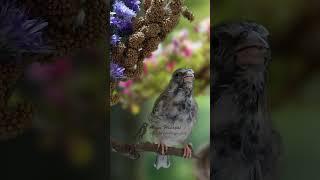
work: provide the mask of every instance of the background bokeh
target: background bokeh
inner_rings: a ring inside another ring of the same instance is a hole
[[[6,180],[27,179],[45,179],[49,180],[64,179],[76,179],[80,180],[95,179],[105,179],[107,173],[105,170],[106,164],[106,120],[105,99],[100,97],[106,97],[106,90],[105,86],[106,82],[104,64],[103,54],[98,47],[91,49],[83,49],[79,52],[61,57],[57,57],[50,63],[33,63],[28,65],[25,70],[25,78],[18,84],[16,92],[11,98],[11,102],[17,101],[22,97],[26,98],[34,104],[35,112],[32,121],[32,128],[26,129],[23,134],[0,143],[0,158],[2,162],[0,166],[2,174],[0,179]]]
[[[141,78],[137,80],[120,83],[121,100],[119,104],[111,108],[111,133],[112,138],[129,143],[137,142],[134,137],[143,122],[147,122],[147,118],[152,109],[155,100],[167,84],[174,70],[180,67],[190,67],[194,69],[196,73],[196,97],[199,107],[199,117],[190,139],[196,151],[199,151],[209,144],[210,120],[210,102],[209,75],[210,55],[209,34],[210,0],[186,0],[185,4],[193,13],[195,17],[195,21],[191,23],[182,17],[180,22],[173,32],[168,36],[165,42],[160,45],[158,50],[150,57],[145,60],[145,71]],[[195,161],[175,157],[171,157],[172,164],[170,168],[157,170],[153,166],[155,158],[155,153],[143,153],[140,159],[136,160],[131,160],[119,154],[111,152],[111,159],[110,163],[111,169],[111,179],[122,180],[126,179],[139,180],[158,180],[163,179],[186,180],[196,180]]]
[[[283,144],[283,154],[281,159],[280,180],[290,180],[319,179],[318,165],[320,161],[320,145],[317,141],[320,128],[320,97],[319,93],[320,89],[320,53],[319,49],[320,37],[320,26],[319,22],[320,14],[320,1],[314,0],[287,0],[279,1],[275,0],[263,1],[255,1],[251,0],[235,1],[220,0],[213,3],[213,25],[224,21],[247,20],[253,20],[267,27],[271,34],[272,58],[273,60],[270,68],[269,91],[270,106],[272,114],[272,118],[276,128],[281,133]]]

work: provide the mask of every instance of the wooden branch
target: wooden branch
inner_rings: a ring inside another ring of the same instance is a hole
[[[207,65],[203,67],[197,72],[196,73],[196,78],[199,79],[203,80],[206,82],[204,83],[203,83],[199,89],[200,89],[200,93],[201,92],[204,90],[205,90],[206,87],[210,85],[210,63],[207,64]]]
[[[157,144],[152,143],[148,142],[141,143],[137,144],[128,144],[120,142],[111,138],[110,143],[111,143],[112,151],[115,152],[119,153],[131,159],[137,159],[141,156],[140,155],[139,153],[144,152],[149,152],[160,153],[160,152],[157,147],[158,147]],[[183,148],[169,147],[168,148],[168,152],[167,150],[166,155],[171,155],[176,156],[183,157]],[[199,159],[199,158],[193,151],[192,156],[192,158]]]

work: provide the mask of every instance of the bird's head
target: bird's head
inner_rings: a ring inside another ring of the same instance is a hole
[[[175,71],[172,75],[170,83],[170,86],[174,88],[179,88],[192,89],[195,77],[194,72],[192,69],[188,68],[182,68],[175,70]]]
[[[213,43],[214,59],[212,64],[215,81],[219,81],[219,84],[230,84],[235,82],[233,81],[242,81],[243,83],[256,84],[264,83],[265,79],[265,73],[267,70],[268,65],[271,59],[270,53],[270,49],[268,41],[269,32],[261,25],[251,22],[241,22],[237,23],[230,23],[217,25],[214,29]]]
[[[193,84],[194,78],[194,71],[192,69],[186,68],[181,68],[176,70],[175,70],[173,74],[172,75],[171,81],[178,84]]]
[[[213,46],[214,58],[211,64],[213,72],[212,80],[213,90],[218,94],[227,89],[231,91],[226,91],[234,95],[233,101],[239,105],[243,111],[257,111],[258,104],[266,105],[265,104],[267,69],[271,59],[271,55],[268,40],[269,32],[261,25],[251,22],[239,22],[235,23],[231,23],[221,24],[214,27]]]

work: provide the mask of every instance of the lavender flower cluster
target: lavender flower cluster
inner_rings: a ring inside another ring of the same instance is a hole
[[[28,15],[26,9],[22,8],[16,6],[16,0],[1,0],[0,3],[0,41],[0,46],[1,56],[8,57],[15,56],[22,53],[37,53],[50,52],[49,48],[45,42],[42,37],[42,32],[48,23],[42,20],[38,19],[31,19]]]
[[[137,14],[140,10],[140,3],[142,3],[138,0],[116,0],[112,2],[113,7],[112,8],[112,12],[110,12],[110,22],[112,30],[111,41],[111,45],[114,46],[118,45],[118,43],[122,40],[127,38],[133,31],[133,18],[137,16]],[[125,69],[119,65],[114,63],[111,60],[110,69],[110,73],[111,79],[115,81],[120,79],[123,78]]]

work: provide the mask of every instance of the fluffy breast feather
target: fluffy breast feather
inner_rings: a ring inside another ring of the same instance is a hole
[[[177,94],[177,96],[170,98],[164,98],[158,97],[162,100],[157,100],[150,117],[150,121],[152,130],[152,135],[155,141],[160,141],[169,145],[177,145],[183,143],[187,139],[191,132],[193,126],[196,121],[197,109],[197,105],[193,97],[183,98]]]

